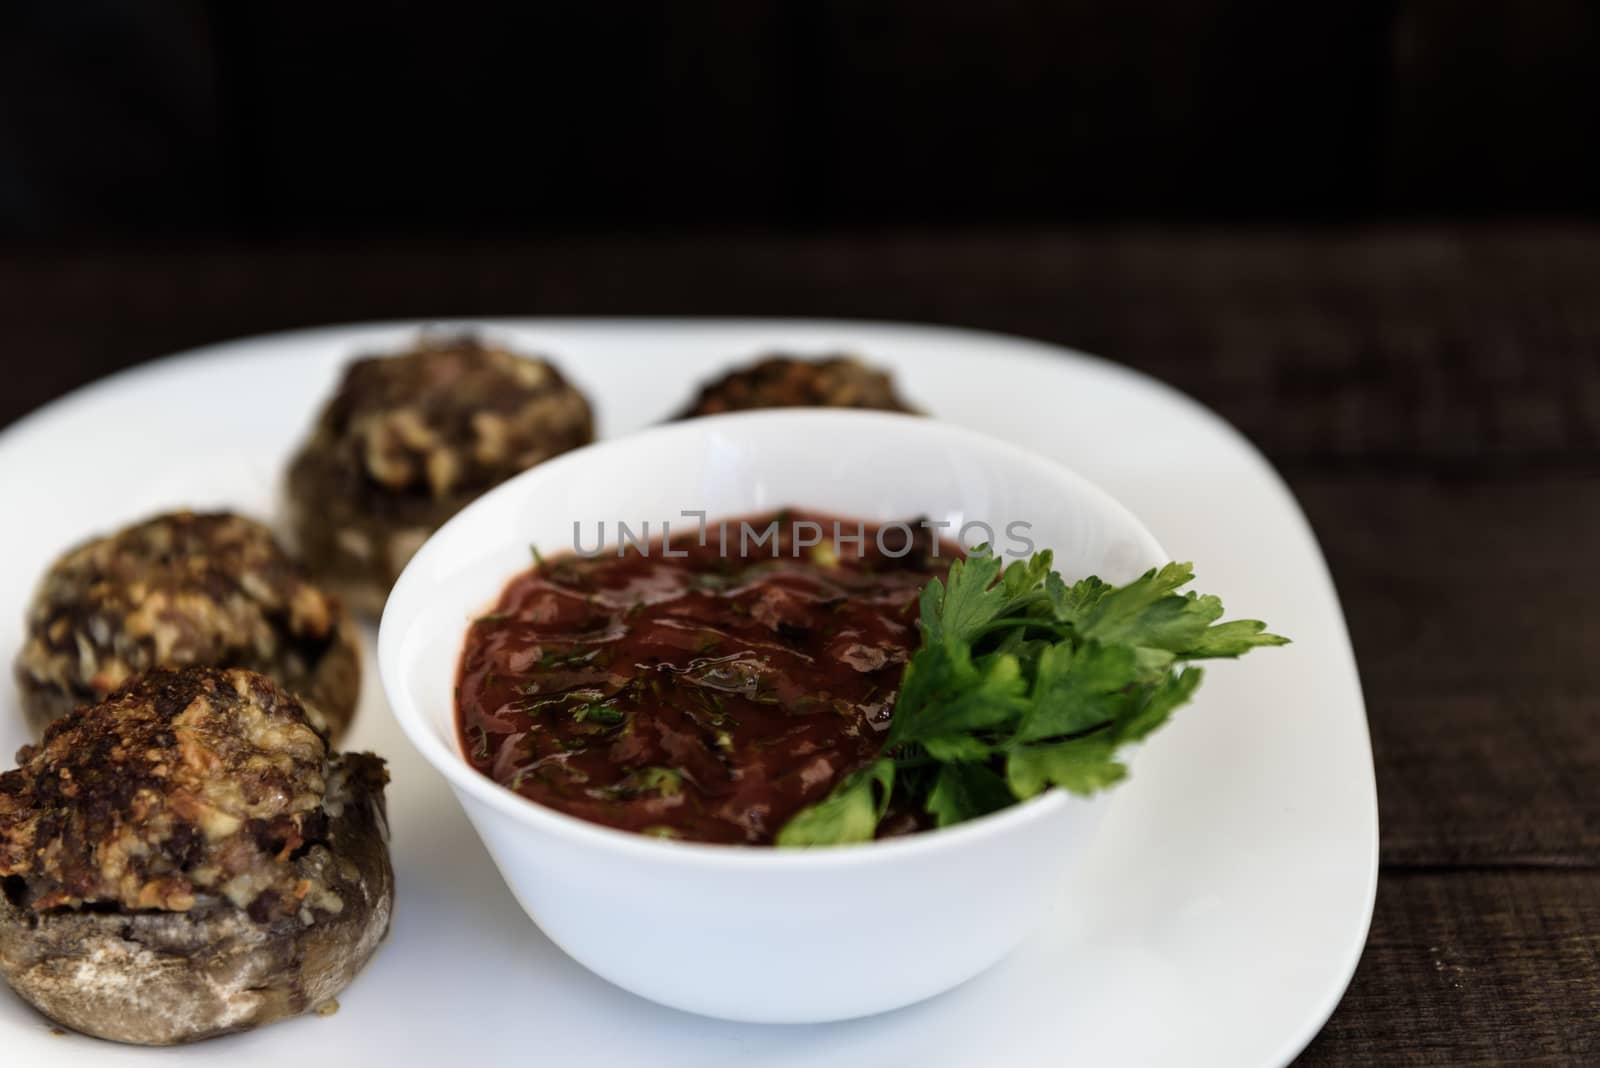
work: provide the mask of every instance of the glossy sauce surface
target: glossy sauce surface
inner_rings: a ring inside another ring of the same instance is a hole
[[[920,639],[916,625],[918,592],[931,577],[942,576],[960,550],[913,523],[909,552],[905,528],[886,529],[880,549],[873,525],[837,520],[847,537],[865,528],[863,542],[832,541],[834,517],[788,512],[743,520],[758,532],[777,519],[777,541],[740,550],[740,520],[728,520],[725,550],[712,523],[703,547],[698,531],[672,537],[668,558],[660,541],[616,555],[553,557],[511,581],[493,612],[475,622],[467,635],[458,678],[458,722],[463,750],[476,769],[526,797],[584,819],[631,831],[709,842],[767,844],[795,812],[824,798],[843,776],[871,761],[880,751],[905,662]],[[918,829],[914,817],[890,815],[887,833]],[[796,536],[815,538],[808,521],[824,531],[821,546],[795,548]]]

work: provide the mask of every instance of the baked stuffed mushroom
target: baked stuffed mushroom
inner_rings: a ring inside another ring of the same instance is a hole
[[[739,368],[703,386],[693,403],[677,418],[685,419],[726,412],[777,407],[832,407],[870,409],[915,413],[914,409],[898,396],[891,376],[850,356],[839,355],[810,359],[778,354]]]
[[[144,670],[190,666],[244,667],[264,673],[308,702],[335,739],[353,718],[359,697],[360,658],[356,628],[338,601],[317,588],[262,524],[233,514],[181,513],[160,516],[73,549],[48,569],[27,612],[25,644],[15,664],[25,712],[36,730],[79,705],[96,703]]]
[[[351,364],[289,470],[287,485],[288,520],[302,554],[317,575],[337,589],[358,612],[379,614],[395,579],[424,540],[455,513],[490,488],[537,463],[593,440],[593,423],[589,402],[548,362],[467,336],[444,339],[424,337],[412,351],[392,356],[362,358]]]
[[[19,768],[0,775],[0,972],[22,998],[65,1027],[103,1038],[146,1045],[177,1044],[255,1027],[319,1007],[340,992],[370,958],[389,929],[394,881],[386,841],[383,761],[369,754],[333,754],[298,700],[259,673],[195,668],[147,673],[100,704],[77,710],[49,727],[42,742],[18,753]]]

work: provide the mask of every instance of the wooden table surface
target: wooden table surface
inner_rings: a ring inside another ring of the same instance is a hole
[[[0,426],[72,387],[131,363],[197,344],[290,327],[375,318],[488,315],[724,314],[853,317],[960,324],[1057,341],[1147,370],[1213,407],[1251,437],[1286,476],[1320,536],[1347,613],[1369,705],[1382,821],[1381,874],[1370,942],[1346,997],[1302,1064],[1600,1064],[1600,468],[1600,228],[1550,227],[1305,232],[858,234],[818,236],[672,236],[512,243],[198,244],[157,247],[0,248]]]

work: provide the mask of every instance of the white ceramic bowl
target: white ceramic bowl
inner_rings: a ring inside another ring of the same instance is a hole
[[[954,828],[864,845],[798,851],[685,843],[640,836],[589,823],[523,799],[470,768],[459,750],[452,691],[468,622],[491,606],[508,580],[528,567],[530,542],[547,554],[572,545],[574,521],[592,548],[596,521],[650,522],[652,534],[686,510],[704,510],[713,521],[794,506],[878,522],[918,517],[991,523],[1003,548],[1005,524],[1025,521],[1037,546],[1053,548],[1061,572],[1124,581],[1165,560],[1161,548],[1135,518],[1103,491],[1061,466],[986,436],[919,417],[825,410],[784,410],[727,415],[664,426],[569,453],[518,476],[475,502],[429,540],[402,575],[388,602],[379,634],[379,668],[392,708],[412,744],[446,777],[518,901],[553,942],[598,975],[655,1002],[710,1016],[752,1022],[822,1022],[892,1010],[950,989],[997,962],[1035,929],[1116,792],[1086,801],[1052,790],[1024,804]]]

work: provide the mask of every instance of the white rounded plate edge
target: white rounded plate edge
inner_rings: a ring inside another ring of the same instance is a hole
[[[962,1065],[1019,1061],[1240,1066],[1285,1064],[1330,1016],[1356,967],[1370,921],[1377,874],[1377,808],[1364,704],[1342,612],[1315,537],[1282,480],[1243,437],[1207,409],[1152,378],[1057,346],[961,329],[809,320],[433,320],[441,328],[477,327],[553,358],[594,400],[602,436],[615,436],[671,415],[701,380],[764,351],[851,350],[894,370],[904,395],[931,414],[1015,441],[1081,471],[1128,505],[1170,550],[1196,563],[1199,588],[1223,595],[1231,614],[1264,618],[1296,644],[1212,667],[1199,699],[1147,746],[1098,843],[1040,936],[993,970],[946,996],[877,1018],[815,1027],[735,1026],[658,1008],[590,976],[541,936],[511,900],[442,781],[410,749],[386,712],[369,652],[361,715],[350,744],[388,757],[400,898],[392,939],[329,1018],[312,1017],[182,1050],[134,1050],[52,1031],[13,996],[0,996],[2,1043],[29,1065],[145,1063],[226,1057],[240,1065],[345,1054],[395,1065],[436,1063],[446,1057],[491,1064],[576,1058],[593,1065]],[[0,655],[18,647],[22,607],[41,569],[72,541],[168,506],[227,506],[270,517],[282,464],[349,356],[403,345],[418,322],[310,329],[216,345],[145,364],[84,387],[0,433],[0,475],[12,516],[0,565]],[[24,741],[13,690],[0,686],[0,752]]]

